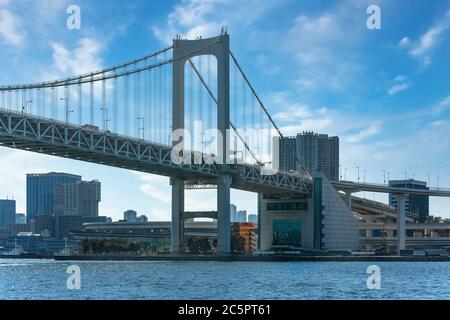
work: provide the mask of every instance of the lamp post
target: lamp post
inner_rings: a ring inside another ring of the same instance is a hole
[[[430,178],[430,174],[429,173],[427,174],[428,180],[428,187],[432,187],[431,186],[430,183],[431,185]]]
[[[384,186],[386,186],[386,170],[385,169],[382,170],[383,172],[384,181],[383,179],[384,182]]]
[[[142,139],[145,140],[145,118],[143,117],[138,117],[137,120],[140,121],[138,120],[142,121],[142,127],[138,127],[138,138],[140,138],[140,132],[142,129]]]
[[[358,178],[357,176],[358,183],[359,185],[360,181],[360,167],[359,166],[355,167],[357,168],[357,172]]]
[[[348,168],[345,168],[344,179],[346,182],[347,178],[347,174]]]
[[[439,182],[440,176],[437,176],[437,189],[439,189]]]

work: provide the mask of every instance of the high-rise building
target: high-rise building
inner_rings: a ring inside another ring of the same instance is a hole
[[[46,174],[27,174],[27,221],[28,223],[39,215],[51,215],[55,214],[54,205],[54,194],[55,186],[63,184],[69,184],[81,181],[81,176],[64,173],[51,172]]]
[[[59,184],[55,186],[54,193],[54,213],[57,215],[78,215],[88,217],[97,217],[99,214],[99,203],[101,200],[101,185],[99,181],[93,180],[95,181],[79,181],[72,183]]]
[[[248,221],[249,223],[253,223],[257,224],[258,222],[258,216],[255,214],[249,214],[248,217]]]
[[[408,195],[406,199],[405,211],[411,214],[416,215],[419,223],[424,223],[426,219],[429,215],[429,196],[425,195]],[[389,186],[394,187],[414,189],[419,189],[428,190],[429,188],[426,182],[412,179],[406,180],[393,180],[389,181]],[[397,207],[397,201],[394,195],[390,194],[389,198],[389,202],[390,206]]]
[[[235,222],[236,221],[236,217],[237,209],[236,205],[232,204],[230,204],[230,220],[231,222]]]
[[[239,210],[236,214],[236,221],[234,222],[240,222],[242,223],[247,222],[247,211],[245,210]]]
[[[312,176],[319,172],[324,174],[330,180],[334,181],[339,179],[339,136],[330,137],[325,134],[318,134],[311,132],[304,132],[294,137],[286,137],[284,142],[279,140],[279,147],[278,160],[280,169],[286,171],[297,170],[301,171],[300,166],[307,170]],[[296,161],[296,156],[300,164]]]
[[[5,229],[8,224],[15,224],[16,216],[16,204],[15,200],[0,200],[0,230]]]
[[[133,210],[126,210],[123,215],[126,222],[132,223],[137,221],[137,212]]]
[[[16,224],[26,224],[26,215],[23,213],[17,213],[15,217],[16,217]]]

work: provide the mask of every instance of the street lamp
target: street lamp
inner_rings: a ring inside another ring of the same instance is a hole
[[[24,110],[26,114],[26,108],[28,104],[33,102],[33,100],[28,100],[30,101],[25,101],[23,105],[22,106],[22,114],[24,114]]]
[[[142,127],[138,128],[138,137],[139,139],[141,129],[142,131],[142,139],[145,140],[145,118],[143,117],[139,117],[137,118],[138,122],[140,119],[142,122]]]
[[[439,182],[440,176],[437,176],[437,189],[439,189]]]
[[[365,185],[366,181],[366,174],[367,170],[364,170],[363,178],[363,182]]]
[[[386,185],[386,170],[385,169],[381,170],[383,171],[384,181],[384,185]]]
[[[345,168],[344,179],[346,182],[347,178],[347,174],[348,168]]]
[[[357,168],[358,176],[358,185],[360,182],[360,167],[359,166],[355,167]]]
[[[430,174],[429,173],[427,174],[428,180],[428,187],[432,187],[431,186],[430,183],[431,185],[430,180]]]
[[[407,172],[404,172],[405,176],[405,180],[409,179],[407,177]]]
[[[342,180],[342,164],[340,164],[339,167],[340,176],[340,180]]]

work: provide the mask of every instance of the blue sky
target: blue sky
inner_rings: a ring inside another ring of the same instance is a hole
[[[366,1],[352,0],[336,1],[258,0],[114,1],[0,0],[0,84],[23,83],[52,79],[86,72],[133,59],[166,46],[176,34],[188,37],[217,35],[224,24],[228,27],[234,52],[285,134],[293,134],[306,130],[341,136],[341,161],[343,168],[349,168],[347,178],[356,180],[356,167],[367,170],[366,181],[383,183],[383,169],[390,171],[392,179],[414,176],[425,181],[429,172],[434,187],[440,175],[440,186],[450,186],[450,144],[450,84],[447,79],[450,72],[450,2],[441,0],[427,1]],[[13,194],[18,201],[18,211],[25,211],[25,173],[33,172],[64,171],[83,175],[85,179],[99,179],[102,183],[103,199],[100,212],[118,219],[124,210],[132,208],[157,220],[169,219],[170,189],[166,178],[7,149],[0,149],[0,197]],[[187,209],[215,210],[215,202],[209,191],[195,191],[187,194]],[[66,25],[66,8],[72,4],[80,5],[82,17],[81,30],[67,30]],[[256,208],[256,195],[234,191],[231,198],[240,208],[254,212]],[[366,28],[367,8],[371,3],[381,7],[381,30],[370,30]],[[450,218],[449,199],[431,199],[431,213]],[[379,195],[367,195],[370,199],[382,200],[387,198]]]

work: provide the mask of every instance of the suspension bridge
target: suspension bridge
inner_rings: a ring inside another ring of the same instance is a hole
[[[229,226],[230,188],[262,193],[307,194],[312,190],[312,179],[306,170],[286,172],[267,170],[272,164],[272,150],[277,143],[273,136],[275,131],[283,141],[282,134],[264,105],[229,47],[229,35],[224,33],[215,38],[190,40],[175,39],[172,46],[134,60],[109,68],[58,80],[22,85],[0,86],[0,146],[13,148],[166,176],[171,177],[172,191],[172,249],[175,253],[181,250],[183,236],[184,192],[186,188],[217,187],[218,252],[230,252]],[[173,132],[184,129],[186,134],[174,137]],[[182,159],[174,162],[174,157]]]
[[[284,172],[277,169],[278,144],[285,143],[288,150],[293,151],[257,93],[229,46],[229,34],[223,33],[215,38],[188,40],[177,37],[171,46],[140,58],[109,68],[58,80],[22,85],[0,86],[0,146],[13,148],[170,177],[172,189],[172,252],[179,252],[183,250],[185,212],[184,207],[185,189],[217,188],[217,213],[218,234],[217,253],[230,253],[230,188],[266,194],[281,194],[285,197],[302,195],[311,197],[314,187],[313,179],[294,154],[292,155],[298,165],[295,172]],[[363,191],[363,185],[352,188]],[[347,190],[347,185],[336,185]],[[174,134],[182,130],[183,134]],[[319,224],[317,233],[321,233]]]

